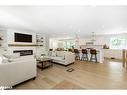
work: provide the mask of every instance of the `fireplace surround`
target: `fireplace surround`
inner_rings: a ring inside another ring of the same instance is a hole
[[[20,57],[21,56],[33,55],[33,50],[14,50],[13,53],[20,53]]]

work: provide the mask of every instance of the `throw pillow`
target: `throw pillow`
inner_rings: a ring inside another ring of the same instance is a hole
[[[56,57],[56,52],[54,50],[52,53],[52,57]]]
[[[49,51],[48,54],[48,56],[52,56],[52,51]]]
[[[2,61],[2,63],[8,63],[8,58],[7,58],[3,56]]]
[[[2,64],[2,57],[0,55],[0,64]]]
[[[0,55],[0,63],[2,64],[3,63],[7,63],[8,62],[8,58],[7,58],[2,55]]]
[[[3,56],[9,59],[19,58],[20,56],[20,54],[18,53],[14,53],[16,54],[4,54]]]
[[[63,60],[65,60],[65,53],[63,56]]]

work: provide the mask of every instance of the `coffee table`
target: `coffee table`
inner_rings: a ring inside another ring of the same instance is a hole
[[[41,58],[37,59],[37,67],[41,69],[42,70],[48,67],[49,67],[53,66],[52,59],[48,58]]]

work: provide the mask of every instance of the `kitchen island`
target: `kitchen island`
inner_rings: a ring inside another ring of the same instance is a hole
[[[90,52],[90,48],[96,49],[97,51],[97,62],[99,63],[103,63],[104,61],[104,55],[102,47],[104,46],[101,45],[84,45],[80,46],[83,50],[83,48],[86,49],[87,49],[88,53],[88,59],[90,60],[91,55]],[[80,59],[82,55],[81,50],[80,49]],[[89,49],[88,50],[88,48],[89,48]]]
[[[97,49],[97,62],[99,63],[103,63],[104,59],[103,53],[103,49],[99,49],[98,51]],[[87,52],[88,50],[88,58],[90,61],[91,53],[90,55],[90,50],[88,48]],[[80,51],[80,60],[82,56],[81,50]]]

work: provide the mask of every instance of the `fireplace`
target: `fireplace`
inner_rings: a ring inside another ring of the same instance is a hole
[[[20,53],[20,57],[21,56],[33,55],[33,50],[14,50],[13,53]]]

